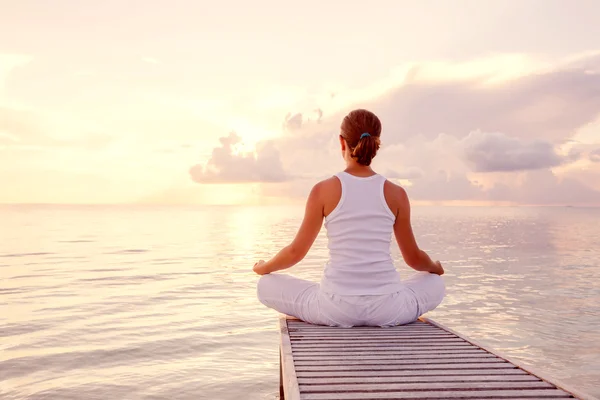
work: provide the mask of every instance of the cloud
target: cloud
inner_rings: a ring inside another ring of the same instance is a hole
[[[312,112],[305,115],[299,112],[297,113],[288,113],[284,120],[283,127],[284,131],[294,131],[299,130],[307,124],[312,123],[320,124],[322,120],[324,114],[322,108],[315,108]]]
[[[409,180],[422,178],[425,175],[422,169],[415,167],[406,167],[408,168],[395,169],[397,170],[388,169],[385,176],[390,179],[394,179]]]
[[[555,152],[553,145],[546,141],[537,139],[532,140],[509,137],[502,133],[490,133],[479,131],[473,131],[465,138],[461,142],[464,147],[464,158],[471,164],[473,172],[491,172],[532,170],[553,167],[559,165],[577,155],[573,155],[567,159],[560,156]]]
[[[192,180],[198,183],[238,183],[261,182],[282,182],[290,178],[283,169],[279,152],[272,141],[260,142],[257,146],[255,154],[241,153],[236,153],[236,145],[241,144],[241,137],[232,132],[226,137],[220,138],[221,146],[213,149],[212,155],[205,167],[199,164],[191,167],[189,171]]]
[[[476,182],[472,182],[463,174],[444,171],[439,171],[436,173],[431,173],[419,179],[414,181],[412,186],[407,190],[410,196],[417,200],[432,201],[476,200],[484,200],[484,195],[482,187]]]
[[[383,90],[381,83],[363,93],[365,101],[356,101],[361,97],[339,91],[334,98],[324,96],[314,118],[315,106],[307,107],[307,112],[290,113],[284,118],[283,134],[271,143],[277,150],[277,171],[288,179],[293,179],[281,171],[294,171],[294,181],[284,185],[269,185],[268,194],[273,196],[279,188],[282,197],[303,193],[307,183],[330,176],[344,167],[338,143],[339,126],[344,115],[353,108],[366,108],[376,113],[383,123],[382,147],[374,161],[374,168],[390,178],[410,181],[409,192],[414,199],[428,201],[474,200],[525,203],[579,202],[595,201],[597,193],[571,166],[581,162],[591,152],[569,142],[581,128],[600,118],[600,74],[600,56],[594,54],[552,64],[530,63],[524,70],[514,69],[508,75],[492,62],[485,63],[485,73],[472,69],[469,63],[459,64],[452,77],[438,77],[445,69],[431,70],[427,63],[412,66],[401,80]],[[201,179],[260,182],[267,181],[249,166],[226,169],[224,164],[211,161],[213,169],[223,172],[209,174],[206,169],[201,169]],[[546,201],[521,183],[536,176],[544,178],[545,185],[530,185],[547,197]],[[229,150],[231,164],[249,163],[246,156],[234,156]],[[553,190],[572,190],[573,196],[552,196]],[[290,190],[289,186],[296,183],[304,188],[298,192]],[[566,177],[564,171],[575,171]],[[380,93],[369,97],[368,93]]]
[[[73,127],[65,127],[48,117],[29,110],[9,108],[0,106],[0,144],[10,148],[21,148],[25,149],[38,148],[73,147],[79,147],[92,149],[106,146],[114,138],[110,135],[79,126]]]
[[[46,140],[40,132],[38,116],[30,112],[22,110],[18,110],[0,106],[0,131],[4,136],[5,139],[12,143],[36,141],[37,142],[42,141],[46,142]],[[0,142],[2,141],[2,137],[0,137]]]
[[[18,138],[15,136],[7,132],[2,132],[4,131],[0,130],[0,144],[2,144],[13,143],[18,142]]]
[[[287,130],[294,130],[299,129],[302,127],[303,123],[303,117],[302,113],[298,113],[294,114],[288,113],[285,118],[284,123],[284,129]]]
[[[508,201],[521,204],[532,204],[547,205],[551,204],[568,205],[577,205],[600,204],[600,192],[589,187],[578,180],[567,177],[560,179],[548,170],[540,170],[538,171],[529,171],[524,174],[524,178],[520,184],[510,186],[503,184],[496,185],[487,192],[487,199],[494,201]]]
[[[387,145],[384,135],[382,148],[374,160],[374,168],[381,171],[396,171],[404,175],[406,179],[421,179],[436,175],[441,171],[464,175],[469,172],[469,168],[463,157],[463,149],[461,141],[455,137],[445,134],[440,134],[432,140],[420,135],[409,138],[402,144]],[[411,173],[411,178],[405,175]]]
[[[600,162],[600,148],[599,148],[595,150],[594,150],[589,153],[589,159],[593,162]]]
[[[579,168],[568,171],[561,176],[564,178],[568,178],[584,184],[588,187],[595,190],[595,191],[600,192],[600,163],[594,163],[585,168]]]
[[[316,121],[320,123],[323,116],[323,112],[322,109],[318,108],[313,111],[315,112],[317,116]]]
[[[20,66],[28,64],[34,58],[28,55],[10,54],[0,54],[0,95],[2,95],[7,80],[10,73],[12,73],[14,69]]]
[[[575,63],[557,64],[550,68],[535,70],[528,74],[514,77],[510,80],[492,85],[486,84],[489,77],[482,78],[475,70],[471,77],[465,75],[459,80],[409,80],[400,84],[383,95],[361,105],[377,113],[383,123],[384,133],[389,144],[400,143],[413,136],[419,134],[432,139],[442,132],[460,138],[477,129],[486,132],[503,132],[508,136],[532,139],[536,138],[552,142],[561,142],[573,135],[574,130],[594,120],[600,112],[600,73],[589,71],[600,70],[600,57],[594,55],[579,60]],[[499,67],[498,74],[503,73]]]
[[[566,156],[563,157],[564,162],[567,163],[572,163],[577,161],[582,158],[583,153],[579,150],[576,148],[571,148],[568,152]]]
[[[501,183],[494,184],[491,188],[484,188],[479,182],[471,180],[465,175],[440,171],[436,174],[430,174],[414,181],[413,185],[406,189],[411,199],[426,201],[469,201],[506,202],[516,204],[551,205],[600,205],[600,191],[594,189],[576,179],[568,177],[559,178],[549,170],[543,170],[528,171],[516,173],[515,179],[518,183],[509,184]]]

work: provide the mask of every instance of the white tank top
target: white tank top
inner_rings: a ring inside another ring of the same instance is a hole
[[[390,250],[395,217],[386,203],[383,189],[386,178],[378,174],[368,177],[357,177],[345,172],[336,174],[341,183],[341,197],[337,206],[325,219],[328,240],[329,256],[321,281],[321,290],[330,293],[342,295],[367,295],[388,294],[401,290],[403,286],[392,260]]]

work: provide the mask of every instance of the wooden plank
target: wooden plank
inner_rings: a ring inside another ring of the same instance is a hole
[[[511,375],[472,375],[424,376],[367,376],[345,377],[298,377],[298,381],[300,386],[340,384],[357,383],[417,383],[448,382],[522,382],[541,381],[537,377],[527,374],[515,374]]]
[[[285,400],[300,400],[301,398],[293,358],[292,348],[288,333],[287,323],[287,319],[285,315],[281,315],[279,319],[280,337],[280,363],[281,371],[280,378],[281,380],[280,385],[282,389],[280,392]]]
[[[538,398],[542,399],[569,398],[572,393],[585,400],[598,400],[588,395],[557,389],[553,381],[539,377],[516,363],[433,321],[424,318],[412,324],[387,328],[369,327],[340,328],[311,325],[289,317],[282,320],[286,328],[288,344],[293,356],[294,377],[299,393],[297,398],[331,400],[340,399],[419,399],[432,398],[495,399]],[[282,354],[282,364],[287,357]]]
[[[295,322],[288,319],[288,327],[291,332],[295,332],[299,331],[304,332],[337,332],[342,333],[365,332],[403,332],[407,333],[414,332],[449,332],[439,327],[428,322],[424,322],[417,326],[405,325],[389,327],[366,326],[342,327],[315,325],[302,322]]]
[[[404,347],[411,346],[413,347],[418,346],[463,346],[468,348],[473,347],[471,344],[462,340],[452,341],[422,340],[398,340],[392,339],[376,340],[358,339],[353,341],[351,340],[329,340],[291,340],[292,347],[300,346],[323,345],[337,345],[341,346],[352,345],[355,347],[363,345],[367,346],[390,345],[394,346],[399,345]]]
[[[354,328],[310,328],[299,327],[295,328],[290,328],[291,332],[322,333],[334,332],[347,334],[355,332],[356,333],[366,334],[375,333],[403,333],[407,334],[414,333],[445,333],[442,329],[433,327],[429,328],[415,328],[405,329],[383,328],[362,328],[358,327]]]
[[[324,325],[318,325],[308,324],[294,317],[288,317],[288,326],[299,325],[303,326],[316,327],[330,328],[337,329],[337,328],[342,329],[368,328],[375,328],[372,326],[355,326],[350,328],[340,327],[335,327]],[[419,326],[427,326],[428,322],[422,319],[415,320],[417,321],[406,324],[383,328],[385,329],[402,328],[407,328]]]
[[[314,328],[315,329],[340,329],[344,330],[365,329],[401,329],[424,328],[437,328],[434,324],[433,326],[424,320],[420,320],[418,323],[414,323],[402,325],[389,326],[385,327],[363,325],[359,326],[347,327],[335,326],[321,325],[307,324],[302,321],[298,320],[288,319],[288,327]]]
[[[417,357],[406,358],[402,357],[387,356],[383,357],[369,356],[331,357],[299,357],[295,355],[294,360],[296,366],[303,365],[352,365],[358,363],[365,365],[370,365],[375,363],[399,364],[402,362],[405,364],[426,364],[439,362],[446,363],[467,363],[490,362],[506,362],[492,355],[488,355],[473,357],[441,357],[431,356],[427,358]]]
[[[551,378],[545,373],[543,373],[534,368],[525,365],[521,362],[510,358],[496,351],[490,349],[480,343],[465,336],[437,322],[427,318],[421,318],[422,321],[432,324],[432,325],[444,330],[464,339],[473,345],[483,349],[509,362],[524,371],[554,385],[558,388],[563,390],[582,400],[599,400],[590,394],[588,394],[576,389],[565,383],[553,378]]]
[[[297,331],[295,332],[290,332],[291,337],[301,336],[302,337],[338,337],[342,338],[355,337],[377,337],[381,336],[386,337],[386,336],[401,337],[401,338],[408,337],[418,338],[419,337],[452,337],[456,338],[456,336],[448,333],[433,331],[435,332],[356,332],[353,334],[334,332],[311,332]]]
[[[394,346],[390,345],[378,347],[379,346],[360,346],[356,347],[346,346],[316,345],[312,346],[293,346],[294,354],[313,353],[317,353],[321,352],[341,354],[341,355],[350,354],[355,354],[370,353],[374,354],[389,353],[407,354],[414,353],[425,354],[429,352],[434,355],[437,352],[455,352],[460,351],[469,352],[476,351],[477,348],[469,346],[446,346],[442,347],[428,346],[422,346],[422,348],[411,346]]]
[[[302,335],[313,336],[326,335],[346,336],[365,335],[369,336],[373,335],[375,336],[379,335],[408,336],[431,335],[435,336],[439,335],[444,336],[455,336],[449,333],[439,330],[426,330],[394,331],[384,330],[380,328],[380,331],[374,331],[358,330],[355,332],[327,330],[328,331],[314,330],[294,330],[290,331],[290,335]]]
[[[329,384],[319,385],[301,386],[301,393],[302,397],[306,393],[368,392],[387,391],[422,391],[426,390],[430,391],[439,390],[484,390],[533,389],[555,389],[554,385],[539,380],[531,382],[450,382],[400,383],[371,383]]]
[[[385,359],[387,360],[375,359],[368,360],[360,359],[345,359],[341,360],[319,359],[295,359],[294,363],[297,368],[301,366],[338,366],[343,367],[356,365],[371,366],[382,365],[384,360],[385,365],[410,365],[415,367],[436,364],[486,364],[491,363],[510,364],[504,360],[496,357],[494,358],[474,358],[454,359],[456,358],[444,359],[433,358],[427,359],[422,359],[418,358],[414,359]]]
[[[360,371],[365,370],[374,371],[395,370],[399,371],[404,370],[415,370],[415,365],[405,364],[407,365],[385,364],[379,364],[377,365],[356,365],[334,366],[297,366],[296,372],[302,371],[304,372],[313,371]],[[470,364],[461,363],[453,364],[440,362],[439,364],[423,364],[419,365],[419,370],[457,370],[480,369],[513,369],[518,368],[509,363],[468,363]]]
[[[352,339],[361,340],[384,340],[388,339],[403,340],[414,340],[445,341],[460,341],[464,339],[451,335],[442,335],[434,334],[436,335],[425,334],[421,335],[387,334],[384,335],[380,334],[366,335],[362,334],[350,335],[321,334],[317,335],[308,335],[301,334],[297,335],[290,335],[290,339],[293,341],[304,340],[354,340]]]
[[[367,346],[350,347],[346,346],[339,346],[331,347],[326,345],[322,345],[317,347],[308,345],[297,344],[293,346],[294,354],[305,352],[333,352],[339,354],[369,352],[369,353],[384,352],[413,353],[425,353],[448,352],[452,353],[473,352],[481,352],[488,353],[486,351],[473,346],[454,345],[450,346],[396,346],[392,345],[380,346],[375,345]]]
[[[338,327],[312,326],[297,324],[289,324],[288,326],[291,331],[314,332],[338,332],[343,333],[356,331],[357,332],[366,333],[378,331],[395,332],[404,332],[408,333],[413,332],[444,332],[443,329],[431,325],[427,325],[416,327],[407,327],[403,326],[386,328],[376,327],[358,327],[346,328]]]
[[[347,378],[366,377],[433,377],[466,376],[492,375],[497,376],[529,376],[526,372],[517,368],[510,369],[506,368],[495,369],[491,368],[490,369],[446,370],[416,370],[412,369],[402,370],[388,369],[390,370],[362,371],[335,371],[337,370],[323,372],[321,371],[297,371],[297,378],[326,378],[343,377]]]
[[[430,355],[449,356],[451,355],[456,356],[483,355],[496,356],[478,348],[472,348],[453,350],[419,350],[405,351],[401,349],[390,349],[386,350],[374,349],[369,350],[353,349],[348,350],[342,348],[337,351],[324,350],[326,351],[312,350],[294,349],[294,359],[298,356],[320,356],[325,357],[348,356],[359,356],[363,355],[382,356],[388,355],[397,357],[426,356]]]
[[[429,338],[433,339],[444,338],[458,338],[455,336],[450,334],[440,333],[426,333],[412,334],[400,333],[396,334],[392,333],[375,333],[369,334],[357,333],[353,335],[346,334],[328,333],[309,334],[301,333],[290,333],[290,338],[321,338],[323,337],[345,339],[343,338],[383,338],[387,337],[404,338]]]
[[[387,399],[486,399],[506,399],[535,397],[543,399],[556,398],[570,398],[569,394],[561,390],[555,389],[529,389],[527,390],[471,390],[409,391],[350,392],[334,393],[307,393],[302,395],[304,400],[348,400],[359,399],[364,400]]]
[[[448,333],[448,332],[440,328],[430,324],[424,324],[423,326],[415,327],[409,327],[399,326],[386,328],[378,327],[355,327],[349,328],[333,327],[310,325],[294,325],[290,324],[289,326],[290,332],[306,332],[310,333],[323,332],[334,332],[342,334],[351,334],[354,332],[360,332],[364,333],[373,332],[389,332],[400,333],[423,332],[431,332]]]
[[[448,354],[493,354],[477,348],[473,346],[442,346],[438,347],[432,346],[400,346],[388,344],[384,346],[361,346],[355,347],[324,345],[296,345],[292,342],[292,347],[294,351],[294,355],[310,353],[326,355],[336,355],[338,356],[367,354],[376,355],[386,354],[407,355]]]
[[[334,355],[312,354],[294,353],[294,360],[297,361],[318,360],[339,361],[347,361],[356,360],[360,361],[379,360],[420,360],[424,361],[431,360],[461,360],[468,359],[487,360],[487,359],[502,360],[491,353],[469,354],[420,354],[414,355],[392,354],[387,353],[379,354],[351,354],[342,355],[338,354]]]
[[[385,339],[358,339],[354,340],[350,339],[344,339],[340,340],[332,339],[325,339],[321,340],[315,339],[301,339],[291,340],[292,344],[365,344],[380,344],[387,343],[418,344],[432,344],[441,345],[464,344],[471,345],[462,339],[441,340],[413,339],[405,339],[387,338]]]
[[[311,329],[297,328],[291,330],[290,333],[295,334],[301,333],[304,334],[326,334],[333,333],[342,335],[365,334],[404,334],[408,335],[415,334],[448,334],[448,333],[438,328],[424,329],[423,328],[406,330],[398,329],[386,329],[382,328],[366,329],[362,329],[356,328],[355,332],[348,329],[337,328],[325,329]]]
[[[387,348],[404,349],[411,349],[413,350],[422,348],[426,348],[431,350],[436,349],[474,348],[472,345],[466,342],[458,343],[450,343],[438,344],[434,342],[420,343],[393,342],[391,343],[358,343],[354,344],[340,343],[309,343],[295,342],[293,345],[294,351],[297,349],[316,348],[327,348],[334,349],[338,348],[353,349]]]
[[[443,329],[424,321],[419,323],[418,325],[409,324],[407,325],[399,325],[387,327],[371,326],[359,326],[347,327],[331,326],[321,325],[307,324],[301,321],[288,320],[288,327],[291,329],[307,329],[330,330],[348,331],[361,330],[399,330],[422,329]]]
[[[471,353],[449,354],[432,353],[428,354],[413,354],[391,353],[362,353],[358,354],[348,353],[343,354],[327,353],[326,354],[320,353],[294,353],[294,361],[309,360],[338,360],[342,361],[351,360],[383,360],[442,360],[446,359],[453,360],[463,360],[469,358],[475,358],[479,360],[486,359],[500,359],[494,355],[487,353]]]
[[[424,323],[422,326],[413,327],[407,326],[400,326],[384,328],[380,327],[355,327],[349,328],[335,327],[311,325],[299,324],[294,324],[290,323],[288,326],[291,331],[316,332],[331,332],[350,333],[355,331],[362,332],[384,331],[389,332],[418,332],[422,331],[429,332],[444,332],[444,330],[438,327]]]
[[[386,348],[409,349],[413,349],[426,348],[431,350],[434,349],[454,349],[461,348],[465,349],[472,348],[477,348],[466,342],[436,343],[433,341],[422,343],[411,343],[400,341],[396,342],[385,342],[381,343],[365,342],[355,343],[351,344],[347,343],[332,343],[328,342],[324,343],[320,342],[311,343],[301,342],[293,342],[294,349],[311,348],[346,348],[350,349],[355,348],[361,348],[365,349],[374,348]]]
[[[452,336],[418,336],[382,335],[373,335],[339,336],[331,335],[323,336],[325,335],[315,336],[293,335],[295,336],[290,336],[291,341],[302,341],[306,342],[315,341],[342,341],[340,342],[349,341],[384,341],[388,340],[401,341],[437,341],[445,343],[446,342],[463,342],[463,339]]]

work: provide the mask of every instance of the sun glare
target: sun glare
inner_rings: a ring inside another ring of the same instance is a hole
[[[202,196],[202,201],[204,204],[215,205],[249,205],[257,202],[257,190],[258,184],[254,183],[242,184],[235,184],[209,184],[203,185]]]
[[[243,139],[241,144],[235,148],[242,152],[252,152],[254,149],[257,142],[277,137],[280,133],[275,131],[269,130],[262,126],[259,126],[242,117],[232,117],[227,122],[228,127]]]

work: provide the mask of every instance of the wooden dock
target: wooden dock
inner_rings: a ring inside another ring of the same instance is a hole
[[[368,327],[340,328],[313,325],[282,315],[280,319],[280,397],[285,400],[408,399],[551,399],[577,398],[587,400],[598,400],[576,391],[554,380],[549,380],[516,363],[429,319],[422,319],[408,325],[386,328]]]

